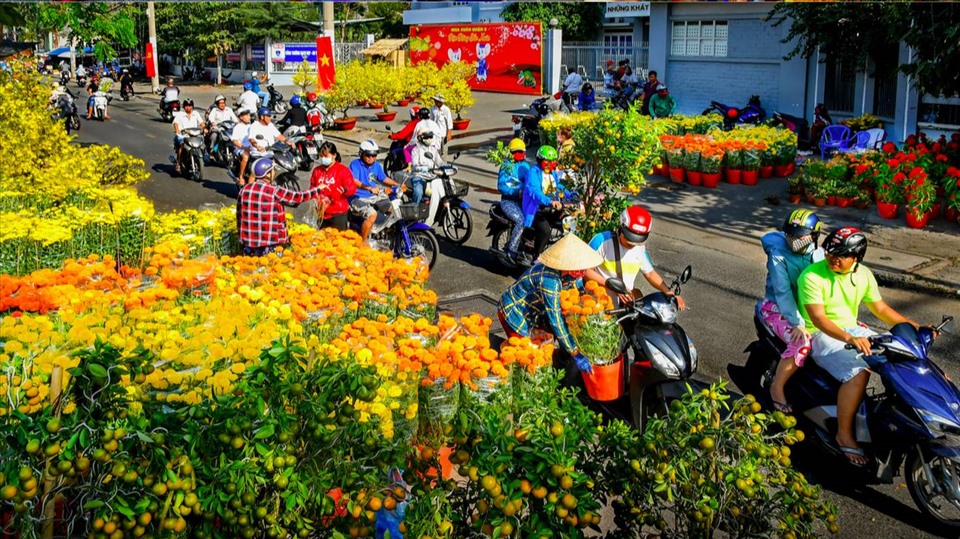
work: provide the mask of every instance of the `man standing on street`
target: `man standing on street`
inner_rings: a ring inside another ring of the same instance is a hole
[[[650,115],[649,106],[650,100],[657,90],[657,86],[662,83],[658,79],[658,75],[657,71],[651,70],[648,75],[648,81],[642,86],[643,96],[643,102],[641,112],[645,115]]]
[[[434,105],[431,110],[431,118],[439,127],[439,131],[435,133],[440,142],[441,155],[446,156],[449,142],[452,138],[453,122],[451,109],[445,103],[445,99],[442,94],[433,95]]]
[[[583,83],[583,79],[581,75],[575,71],[571,71],[564,80],[564,85],[562,99],[562,104],[566,106],[569,112],[575,112],[576,109],[574,104],[578,96]]]

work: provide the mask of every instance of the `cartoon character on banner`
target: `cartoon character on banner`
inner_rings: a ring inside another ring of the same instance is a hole
[[[527,87],[533,88],[536,87],[536,81],[533,74],[530,70],[523,70],[519,75],[518,79],[517,84]]]
[[[461,49],[448,49],[448,59],[453,63],[459,63],[461,60]]]
[[[478,43],[476,46],[476,52],[478,60],[477,63],[477,75],[476,77],[478,82],[484,82],[487,80],[488,72],[488,67],[487,58],[491,51],[491,46],[489,43],[483,44]]]

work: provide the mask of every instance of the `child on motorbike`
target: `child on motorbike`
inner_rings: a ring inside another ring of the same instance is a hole
[[[761,319],[786,345],[780,361],[770,390],[772,403],[776,410],[789,414],[793,411],[785,396],[784,385],[804,362],[810,350],[810,331],[798,306],[798,283],[800,275],[810,264],[824,260],[823,251],[817,244],[821,226],[818,216],[809,210],[797,209],[787,216],[780,230],[767,233],[760,240],[767,257],[767,272],[764,298],[756,306]]]
[[[504,213],[514,224],[507,247],[506,255],[512,262],[517,263],[523,255],[519,251],[519,246],[524,226],[524,215],[521,207],[524,185],[530,166],[526,159],[526,146],[522,139],[514,138],[507,147],[511,155],[511,159],[506,160],[501,164],[498,176],[498,190],[501,195],[500,206]]]
[[[535,228],[535,241],[534,258],[540,254],[546,246],[551,234],[551,226],[549,220],[539,213],[541,208],[552,208],[559,211],[563,206],[561,200],[570,195],[560,181],[557,162],[559,157],[557,150],[550,146],[544,145],[539,148],[536,156],[537,164],[529,169],[524,185],[521,208],[524,216],[524,226]]]

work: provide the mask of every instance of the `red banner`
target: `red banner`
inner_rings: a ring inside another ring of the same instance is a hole
[[[325,36],[318,36],[316,40],[317,46],[317,68],[318,82],[317,80],[318,90],[327,90],[333,86],[335,78],[335,69],[334,56],[331,37]]]
[[[146,45],[146,48],[144,56],[144,61],[146,65],[146,71],[147,77],[152,77],[156,76],[155,63],[153,47],[152,43],[148,42]]]
[[[476,74],[467,81],[472,89],[489,91],[540,95],[542,91],[542,32],[540,22],[440,25],[426,25],[412,26],[410,30],[410,47],[411,63],[416,64],[428,60],[440,67],[449,62],[462,62],[472,64],[477,68]]]

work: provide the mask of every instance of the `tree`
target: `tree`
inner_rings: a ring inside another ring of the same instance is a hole
[[[572,41],[586,41],[595,40],[602,30],[604,15],[604,4],[596,2],[547,3],[533,2],[515,2],[502,10],[501,15],[506,21],[541,21],[546,27],[551,19],[556,18],[566,38]]]
[[[902,42],[912,48],[912,61],[898,65],[898,71],[911,76],[914,86],[922,93],[934,95],[952,95],[960,93],[960,8],[951,3],[925,4],[888,3],[828,4],[807,4],[783,3],[775,6],[768,17],[776,28],[789,22],[790,28],[783,42],[788,43],[796,39],[796,46],[784,59],[789,59],[799,55],[808,59],[820,51],[848,66],[866,66],[869,59],[886,54],[890,43]]]

